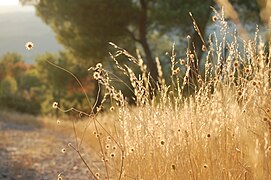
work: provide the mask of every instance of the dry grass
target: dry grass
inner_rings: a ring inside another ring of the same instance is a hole
[[[227,23],[222,15],[216,14],[216,20],[221,26],[222,41],[217,40],[215,34],[210,35],[209,41],[203,49],[208,51],[204,66],[205,72],[201,75],[195,70],[195,65],[198,60],[193,48],[187,50],[186,59],[176,60],[176,54],[173,47],[171,59],[171,84],[167,86],[158,60],[159,80],[158,91],[154,95],[150,84],[151,80],[139,52],[136,58],[123,49],[112,43],[117,50],[116,54],[110,54],[119,70],[130,79],[136,105],[129,106],[122,92],[112,85],[111,80],[118,78],[103,68],[100,63],[95,67],[88,69],[94,71],[94,77],[105,88],[103,104],[109,98],[112,106],[108,113],[97,116],[92,114],[88,115],[74,109],[69,109],[90,117],[89,120],[73,123],[72,127],[78,140],[77,145],[70,145],[80,155],[80,138],[85,140],[82,143],[94,147],[98,160],[103,164],[95,167],[92,162],[86,162],[86,166],[91,169],[94,177],[104,179],[203,179],[253,179],[271,179],[271,121],[270,56],[264,52],[264,45],[256,31],[254,39],[240,43],[236,34],[228,34],[227,29]],[[129,66],[119,64],[117,58],[123,55],[140,68],[141,74],[137,75]],[[230,52],[226,55],[222,53],[225,47]],[[226,36],[231,36],[233,40],[229,43]]]
[[[17,124],[22,125],[30,125],[36,127],[40,127],[42,126],[42,122],[41,119],[31,115],[18,113],[19,112],[9,111],[0,111],[0,120],[4,122],[8,122]]]

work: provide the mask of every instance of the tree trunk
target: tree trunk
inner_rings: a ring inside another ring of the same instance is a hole
[[[147,3],[145,0],[140,0],[141,10],[139,22],[139,41],[142,46],[144,50],[147,62],[147,65],[150,72],[151,78],[152,76],[151,83],[153,88],[156,89],[156,84],[158,81],[158,72],[156,64],[153,59],[151,50],[147,40],[147,18],[148,20],[147,12],[148,8]]]

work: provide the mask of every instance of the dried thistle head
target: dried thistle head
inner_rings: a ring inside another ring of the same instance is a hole
[[[110,109],[111,112],[115,110],[115,107],[113,106],[111,106]]]
[[[66,149],[64,148],[62,148],[61,151],[62,153],[66,153]]]
[[[174,69],[172,73],[173,75],[177,75],[180,71],[180,70],[179,66],[178,68]]]
[[[180,59],[180,63],[181,65],[185,65],[185,60],[184,59]]]
[[[58,107],[58,102],[53,102],[52,107],[55,109],[59,108]]]
[[[253,79],[252,84],[255,88],[257,86],[257,82],[254,80]]]
[[[161,140],[160,143],[161,146],[164,146],[165,145],[165,141],[163,140]]]
[[[93,73],[93,77],[96,81],[97,80],[101,79],[100,73],[99,72],[95,72]]]
[[[234,63],[234,67],[237,68],[239,64],[238,61],[235,61]]]
[[[217,19],[217,16],[213,15],[215,16],[212,16],[212,20],[213,22],[217,21],[218,17]]]
[[[205,45],[203,43],[202,47],[202,51],[205,52],[207,50]]]
[[[31,42],[27,42],[25,45],[25,47],[27,50],[31,50],[34,46],[35,45]]]
[[[245,68],[245,73],[248,74],[250,73],[250,69],[249,68]]]
[[[98,69],[102,68],[102,64],[101,63],[97,63],[96,65],[96,69]]]
[[[190,59],[194,59],[195,55],[192,53],[190,53],[189,56]]]

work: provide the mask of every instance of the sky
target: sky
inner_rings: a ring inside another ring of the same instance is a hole
[[[0,6],[8,6],[19,5],[19,0],[0,0]]]
[[[47,52],[51,53],[55,53],[62,49],[62,47],[57,41],[54,33],[51,28],[42,21],[40,17],[36,16],[35,7],[31,6],[22,6],[19,2],[19,0],[0,0],[0,59],[5,53],[11,52],[20,53],[23,57],[25,62],[29,63],[33,63],[37,55]],[[30,51],[25,50],[25,44],[30,41],[34,43],[34,48]]]
[[[0,0],[0,14],[4,14],[12,12],[27,12],[31,11],[34,12],[35,10],[36,9],[32,6],[22,6],[19,2],[19,0]]]

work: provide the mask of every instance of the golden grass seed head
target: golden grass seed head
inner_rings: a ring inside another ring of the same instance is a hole
[[[119,91],[119,93],[114,94],[114,96],[117,101],[121,101],[122,99],[122,95]]]
[[[188,131],[186,129],[184,132],[186,137],[189,137]]]
[[[216,70],[216,75],[218,75],[222,72],[221,71],[220,67],[217,67]]]
[[[102,109],[101,105],[100,107],[98,107],[96,108],[97,112],[100,112]]]

